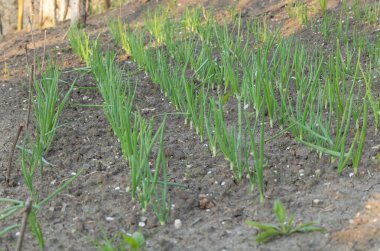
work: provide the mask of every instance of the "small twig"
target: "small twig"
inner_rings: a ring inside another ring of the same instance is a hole
[[[6,177],[6,181],[9,187],[10,184],[11,176],[11,174],[13,159],[17,143],[18,140],[22,130],[24,127],[23,123],[22,125],[21,123],[20,126],[19,126],[15,140],[12,146],[11,153],[9,161],[8,166]]]
[[[197,219],[193,221],[190,225],[191,227],[198,223],[199,222],[203,220],[202,218],[197,218]]]
[[[28,218],[32,208],[32,200],[29,198],[28,198],[25,204],[24,214],[23,216],[21,228],[20,234],[17,242],[16,251],[21,251],[26,228],[28,222]]]
[[[31,68],[31,71],[29,79],[29,93],[28,108],[28,112],[26,122],[26,128],[28,131],[29,126],[31,110],[32,104],[31,105],[32,99],[32,86],[34,79],[35,81],[36,67],[36,49],[33,32],[33,27],[32,22],[30,16],[28,16],[28,20],[30,25],[30,31],[32,39],[33,47],[33,64]],[[26,48],[26,54],[28,57],[27,49],[27,45]]]
[[[70,32],[70,27],[65,33],[62,39],[63,40],[65,40],[67,37],[69,30]]]
[[[34,11],[33,0],[28,0],[29,5],[29,9],[31,10],[29,10],[31,18],[31,22],[34,23]]]
[[[44,38],[43,51],[43,55],[41,68],[43,71],[44,67],[46,50],[46,37],[47,31],[45,30],[44,34]]]
[[[33,79],[32,75],[34,74],[34,71],[32,67],[31,72],[29,79],[29,89],[28,93],[29,91],[28,104],[28,110],[26,122],[26,129],[28,129],[30,121],[30,117],[32,105],[32,81],[33,83],[32,77]]]
[[[27,44],[26,43],[25,48],[26,56],[27,68],[30,69],[30,74],[28,80],[28,111],[26,121],[26,130],[28,130],[30,118],[31,111],[31,107],[32,91],[33,74],[33,68],[31,67],[29,67],[28,52]]]
[[[33,28],[33,26],[29,15],[28,18],[31,30],[30,31],[32,39],[33,47],[34,56],[33,57],[33,80],[35,79],[36,69],[36,47],[34,39]]]

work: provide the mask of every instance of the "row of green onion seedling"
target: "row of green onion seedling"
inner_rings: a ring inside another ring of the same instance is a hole
[[[209,99],[208,94],[209,86],[205,83],[200,83],[198,87],[194,82],[195,78],[187,78],[187,70],[192,53],[187,53],[184,64],[179,63],[168,53],[159,46],[150,48],[147,51],[144,47],[145,33],[142,31],[136,31],[130,34],[129,41],[129,47],[133,58],[139,65],[143,69],[149,74],[154,82],[160,85],[161,90],[169,99],[178,111],[185,113],[185,122],[190,124],[200,136],[202,141],[206,135],[212,154],[216,155],[217,151],[221,151],[226,159],[230,162],[231,169],[233,170],[235,178],[239,181],[248,176],[252,182],[252,186],[260,185],[261,202],[264,198],[263,177],[264,156],[262,151],[264,146],[264,141],[260,139],[260,145],[256,144],[254,137],[248,138],[256,134],[252,132],[250,136],[248,132],[242,128],[252,128],[246,125],[245,119],[251,116],[247,114],[243,115],[242,104],[238,103],[239,117],[239,125],[230,129],[227,127],[224,116],[224,101],[222,97]],[[249,163],[257,159],[256,171],[249,168]],[[264,139],[264,130],[261,130],[262,139]],[[114,34],[113,37],[117,39],[120,35]],[[264,128],[264,121],[262,121],[261,128]],[[262,161],[258,161],[260,156]],[[112,26],[118,23],[112,23]],[[113,32],[116,30],[111,28]]]
[[[154,121],[145,119],[138,110],[134,109],[135,88],[126,80],[121,68],[117,65],[115,53],[108,50],[104,54],[98,40],[89,45],[89,35],[84,31],[71,30],[69,34],[69,38],[74,51],[88,64],[96,81],[97,88],[103,99],[103,110],[120,144],[123,155],[128,162],[130,168],[131,180],[129,189],[133,198],[139,201],[144,213],[150,205],[157,216],[161,224],[165,224],[169,217],[171,209],[167,169],[167,162],[164,151],[164,134],[166,123],[165,118],[156,131]],[[153,147],[158,145],[157,156],[153,162]]]

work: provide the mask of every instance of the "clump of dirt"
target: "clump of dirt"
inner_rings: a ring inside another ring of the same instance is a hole
[[[349,248],[357,250],[363,250],[368,249],[368,243],[374,242],[380,239],[380,194],[375,194],[370,197],[363,210],[357,213],[354,219],[350,221],[350,225],[332,234],[332,238],[337,241],[345,243]]]

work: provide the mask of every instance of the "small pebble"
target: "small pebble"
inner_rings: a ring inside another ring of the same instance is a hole
[[[225,185],[225,181],[223,181],[222,183],[221,181],[221,186],[224,186]]]
[[[113,221],[114,219],[114,217],[106,217],[106,221]]]
[[[138,225],[140,227],[145,227],[146,223],[144,222],[139,222]]]
[[[182,227],[182,223],[180,219],[176,219],[174,222],[174,225],[175,229],[178,229]]]
[[[118,191],[120,190],[120,187],[116,187],[115,190]]]
[[[322,200],[316,199],[315,198],[312,202],[313,207],[314,206],[321,205],[322,204]]]
[[[349,172],[349,176],[350,178],[354,176],[354,173],[352,171],[350,174]]]

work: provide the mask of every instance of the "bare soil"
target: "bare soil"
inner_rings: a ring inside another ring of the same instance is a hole
[[[179,115],[169,115],[165,136],[166,155],[169,159],[170,180],[188,187],[171,189],[170,193],[174,207],[170,220],[166,226],[160,226],[152,211],[146,214],[146,227],[139,228],[138,224],[143,216],[138,205],[125,190],[129,183],[130,176],[127,162],[123,159],[118,141],[113,134],[101,108],[80,106],[80,104],[102,104],[102,99],[96,90],[75,89],[60,121],[62,125],[59,129],[51,149],[45,158],[53,165],[46,167],[44,175],[36,179],[36,187],[43,197],[47,195],[82,167],[87,169],[71,186],[51,202],[39,216],[46,243],[46,250],[95,250],[93,242],[102,238],[103,234],[111,236],[122,230],[130,233],[140,229],[148,241],[143,250],[380,250],[379,213],[380,163],[375,160],[380,151],[380,138],[375,131],[373,117],[369,121],[368,135],[359,175],[351,176],[352,169],[346,168],[342,175],[338,175],[336,167],[327,156],[320,158],[316,152],[296,143],[291,136],[286,134],[264,146],[269,163],[265,171],[266,200],[264,205],[260,205],[258,191],[251,191],[248,183],[235,184],[227,162],[221,157],[212,158],[207,147]],[[29,48],[29,62],[33,54],[31,33],[8,34],[0,45],[0,69],[9,68],[9,74],[0,77],[0,197],[25,200],[29,196],[20,171],[18,157],[14,161],[12,174],[14,186],[8,187],[5,183],[5,175],[12,145],[19,124],[24,122],[27,114],[27,82],[25,46]],[[286,18],[285,1],[193,1],[178,0],[172,10],[181,13],[186,6],[202,5],[216,9],[221,16],[227,13],[229,8],[236,7],[242,10],[243,18],[250,18],[265,14],[270,16],[272,22],[284,26],[283,32],[298,32],[298,36],[307,41],[319,41],[321,36],[296,25],[291,26],[292,21]],[[263,245],[256,245],[255,238],[257,231],[244,224],[247,219],[262,222],[276,222],[272,207],[275,199],[280,199],[290,213],[294,213],[298,221],[320,220],[320,225],[327,229],[326,233],[297,234],[275,240]],[[34,31],[34,37],[37,55],[41,57],[45,43],[47,54],[56,56],[62,67],[62,80],[69,82],[76,81],[79,86],[95,86],[95,80],[88,74],[82,74],[72,69],[85,66],[72,51],[65,35],[68,27],[67,23],[46,31],[46,42],[44,38],[44,31]],[[148,76],[138,70],[135,63],[127,58],[119,57],[118,63],[127,70],[135,73],[130,81],[138,85],[136,97],[138,106],[147,118],[164,113],[175,113],[174,108]],[[106,21],[119,15],[133,22],[142,22],[145,11],[163,4],[173,4],[173,1],[135,1],[119,9],[89,18],[88,30],[94,35],[102,31],[101,39],[106,46],[113,47],[106,25]],[[0,240],[0,250],[13,250],[17,237],[13,232]],[[38,243],[28,231],[24,246],[24,250],[38,250]],[[331,11],[339,11],[339,1],[329,1]],[[207,197],[209,210],[200,206],[201,196]],[[180,229],[174,229],[174,219],[180,219],[183,225]],[[268,127],[265,133],[268,137],[279,131]],[[6,226],[4,222],[0,222],[0,229]]]

